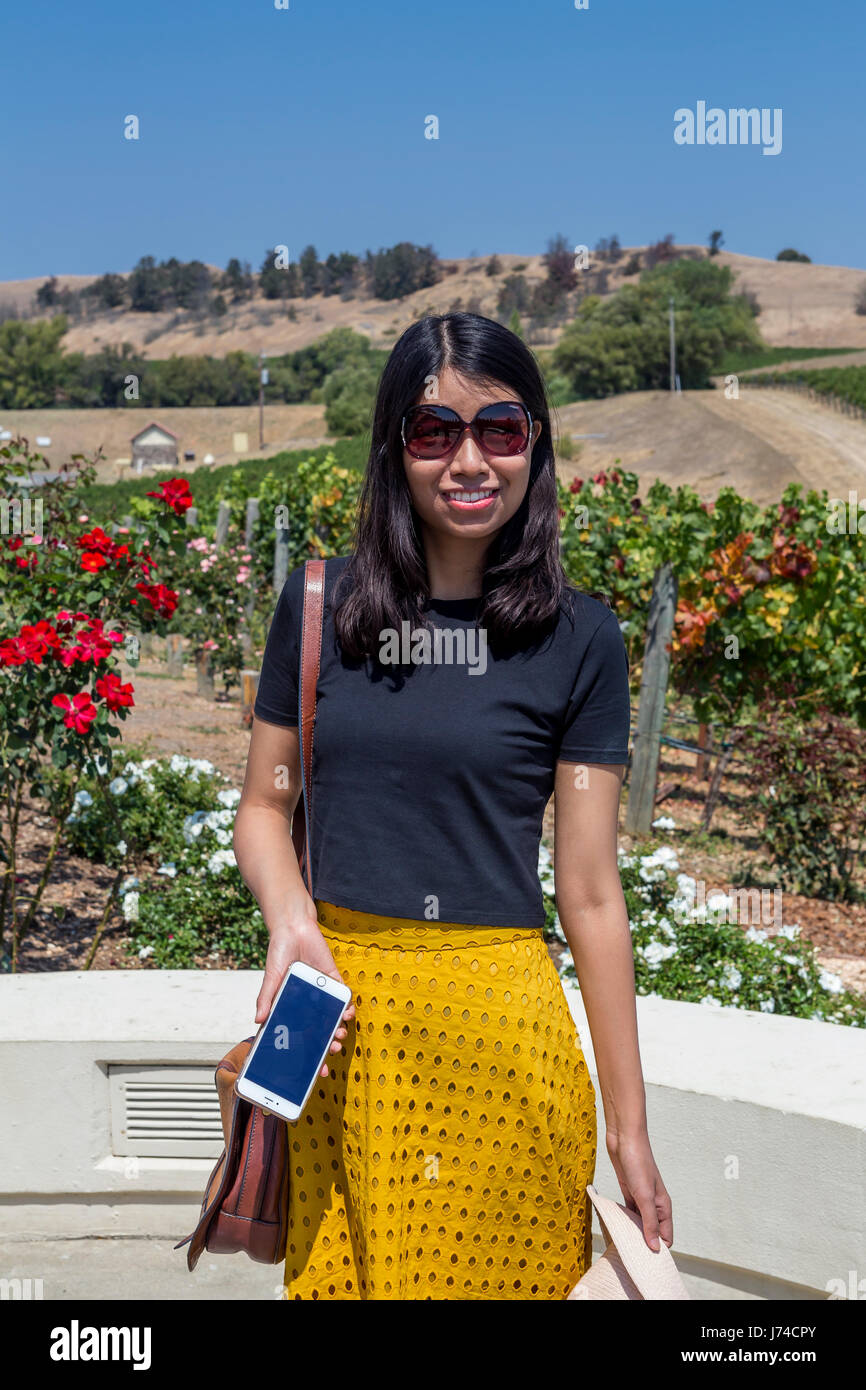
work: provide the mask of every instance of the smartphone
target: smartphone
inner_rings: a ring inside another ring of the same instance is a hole
[[[294,962],[283,980],[267,1020],[262,1026],[234,1086],[240,1096],[291,1121],[299,1117],[311,1093],[344,1012],[351,999],[351,991],[344,985],[300,962]]]

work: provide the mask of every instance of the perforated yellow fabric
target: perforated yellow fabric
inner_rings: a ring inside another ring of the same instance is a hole
[[[540,929],[499,929],[373,916],[319,902],[319,924],[355,1000],[357,1015],[327,1080],[320,1079],[298,1123],[289,1126],[290,1204],[284,1296],[289,1299],[357,1300],[474,1299],[564,1299],[588,1266],[587,1183],[592,1181],[596,1154],[595,1095],[568,1005]]]

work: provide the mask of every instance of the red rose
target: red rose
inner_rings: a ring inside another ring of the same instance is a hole
[[[71,698],[64,694],[55,694],[51,704],[66,711],[63,722],[69,728],[78,733],[86,734],[97,716],[97,711],[92,702],[90,692],[83,691]]]
[[[575,478],[570,485],[570,492],[575,495],[581,491],[583,484],[583,480],[579,478]]]
[[[147,496],[156,498],[172,508],[177,515],[182,515],[193,503],[188,481],[182,478],[176,478],[163,482],[159,492],[154,491],[148,492]]]
[[[109,710],[116,710],[122,707],[134,705],[133,696],[134,686],[130,683],[123,684],[116,673],[109,673],[96,681],[96,692],[105,702]]]
[[[147,584],[139,582],[135,587],[153,606],[157,614],[170,618],[177,607],[178,596],[177,592],[171,590],[162,584]]]
[[[109,562],[104,555],[98,552],[87,552],[82,556],[81,563],[81,568],[86,571],[93,573],[97,572],[102,568],[107,566]]]

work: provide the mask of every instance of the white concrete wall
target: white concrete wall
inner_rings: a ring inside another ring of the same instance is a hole
[[[675,1256],[696,1298],[826,1298],[833,1279],[848,1287],[866,1273],[866,1031],[726,1009],[642,999],[637,1002],[651,1137],[658,1164],[675,1203]],[[111,1153],[107,1067],[115,1063],[213,1065],[235,1041],[254,1032],[253,1015],[260,974],[252,971],[107,971],[0,977],[0,1066],[3,1078],[3,1120],[0,1132],[0,1226],[6,1236],[109,1235],[185,1236],[194,1223],[211,1159],[141,1158],[134,1164]],[[596,1186],[619,1199],[618,1185],[605,1153],[602,1115]],[[578,992],[568,990],[571,1004],[600,1100],[589,1032]]]

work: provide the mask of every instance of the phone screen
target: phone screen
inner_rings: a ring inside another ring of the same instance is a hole
[[[297,1105],[302,1103],[333,1031],[347,1004],[332,994],[293,975],[289,979],[261,1035],[245,1074],[249,1081]]]

